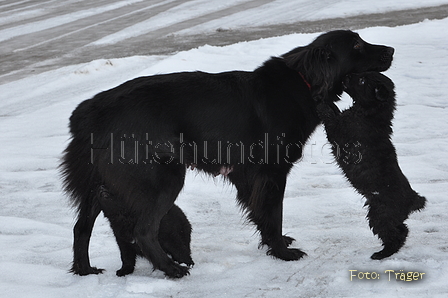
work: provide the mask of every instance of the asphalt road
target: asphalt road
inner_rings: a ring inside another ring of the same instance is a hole
[[[176,6],[185,1],[165,1],[159,0],[138,2],[99,13],[92,13],[95,9],[120,2],[116,0],[76,1],[64,0],[60,1],[54,0],[5,0],[0,3],[0,17],[19,12],[26,16],[40,9],[51,9],[51,14],[19,19],[13,18],[9,21],[0,22],[0,84],[8,82],[34,74],[68,65],[86,62],[102,58],[116,58],[140,55],[165,54],[185,50],[207,44],[212,45],[225,45],[243,41],[295,33],[319,32],[337,29],[350,29],[354,30],[374,26],[395,26],[414,23],[427,19],[440,19],[448,17],[448,5],[408,10],[395,11],[379,14],[368,14],[349,17],[263,26],[246,27],[233,30],[216,30],[207,34],[185,35],[173,34],[177,31],[232,14],[236,12],[257,7],[274,0],[252,0],[214,12],[159,28],[146,34],[109,45],[89,45],[94,41],[149,18]],[[22,34],[9,38],[1,35],[2,30],[24,27],[23,32],[33,31],[28,26],[37,22],[44,23],[58,17],[67,17],[66,21],[57,26]],[[80,15],[70,15],[77,11]],[[80,12],[87,13],[83,16]]]

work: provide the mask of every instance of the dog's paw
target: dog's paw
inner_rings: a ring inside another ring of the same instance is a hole
[[[300,259],[307,255],[306,253],[298,249],[297,249],[288,248],[280,251],[275,251],[272,249],[268,249],[267,254],[279,259],[286,261],[295,261]]]
[[[295,240],[294,238],[284,235],[283,237],[283,241],[284,241],[286,246],[289,247]]]
[[[403,245],[398,245],[400,246],[390,247],[385,246],[385,247],[383,250],[376,252],[375,253],[371,255],[371,259],[376,260],[381,260],[385,258],[389,257],[399,251],[399,248]]]
[[[385,254],[381,251],[377,252],[371,255],[371,259],[376,260],[381,260],[390,256],[390,255]]]
[[[120,277],[130,274],[134,272],[134,266],[123,266],[122,268],[116,271],[116,275]]]
[[[166,276],[170,278],[181,278],[185,276],[190,274],[189,269],[191,268],[176,264],[173,262],[169,267],[164,270],[163,270]]]
[[[188,266],[188,268],[192,268],[195,264],[193,260],[191,258],[185,262],[183,262],[184,264]]]
[[[77,275],[84,276],[92,274],[98,275],[103,273],[104,269],[97,268],[95,267],[91,267],[83,269],[79,268],[75,268],[75,266],[69,271],[72,273]]]
[[[175,262],[179,264],[185,264],[187,267],[192,268],[194,265],[195,264],[191,257],[188,255],[187,257],[186,255],[181,257],[176,257],[176,259],[173,255],[172,257]]]

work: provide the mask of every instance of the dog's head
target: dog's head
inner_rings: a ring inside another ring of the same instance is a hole
[[[315,93],[332,93],[340,95],[342,92],[342,81],[347,74],[364,72],[369,71],[385,71],[390,67],[393,59],[394,49],[391,47],[380,45],[375,45],[365,42],[357,33],[347,30],[336,30],[323,34],[318,37],[310,44],[304,47],[297,48],[287,53],[282,56],[287,66],[301,73],[310,83]]]
[[[388,106],[392,108],[395,108],[395,99],[394,84],[390,78],[378,72],[363,72],[365,73],[351,74],[346,76],[343,82],[344,91],[348,93],[352,98],[355,104],[360,106],[367,110],[379,107],[383,108]]]

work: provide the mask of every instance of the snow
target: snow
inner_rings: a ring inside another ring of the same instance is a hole
[[[274,1],[256,1],[264,4],[224,17],[215,19],[205,23],[179,31],[180,34],[197,34],[198,31],[209,31],[218,28],[230,30],[236,28],[256,25],[268,25],[280,23],[291,23],[299,21],[311,21],[329,18],[341,18],[364,14],[380,13],[397,10],[412,9],[418,8],[422,6],[421,2],[404,0],[391,1],[387,0],[368,1],[350,0],[341,1],[327,0],[314,1],[314,0],[278,0]],[[447,1],[441,0],[427,0],[424,5],[428,7],[447,4]]]
[[[145,34],[149,32],[197,17],[201,16],[205,14],[225,9],[226,8],[234,6],[240,2],[244,2],[244,0],[234,0],[222,2],[218,2],[206,0],[194,0],[183,3],[168,10],[160,13],[153,17],[144,21],[135,24],[117,32],[100,39],[93,43],[95,45],[115,43],[125,39]],[[152,8],[156,6],[160,6],[167,3],[173,2],[173,0],[167,0],[149,7],[147,8]]]
[[[48,29],[72,22],[76,19],[80,19],[117,9],[130,4],[143,1],[144,0],[129,0],[125,1],[122,1],[108,5],[106,5],[96,8],[91,8],[53,17],[30,23],[21,25],[11,28],[5,29],[0,31],[0,42],[11,38]],[[11,20],[19,20],[23,19],[23,14],[28,12],[31,16],[35,16],[40,12],[44,13],[44,10],[36,10],[34,11],[21,12],[5,17]]]
[[[82,277],[69,274],[74,216],[62,191],[57,169],[62,152],[68,142],[68,119],[73,109],[83,100],[137,76],[178,71],[198,70],[214,72],[236,69],[251,70],[273,55],[279,55],[297,46],[310,43],[319,34],[298,34],[239,43],[224,47],[205,46],[168,56],[143,56],[93,61],[86,64],[69,66],[0,85],[0,294],[5,297],[302,297],[446,297],[448,274],[448,203],[445,196],[448,191],[448,123],[447,119],[448,67],[448,18],[393,28],[381,27],[369,28],[357,31],[366,41],[393,46],[396,50],[393,66],[386,73],[396,84],[398,106],[394,123],[394,141],[402,169],[416,191],[428,198],[427,208],[422,212],[411,215],[407,222],[410,232],[407,242],[400,252],[382,261],[369,260],[370,255],[380,249],[380,243],[369,230],[362,198],[353,191],[332,160],[323,129],[319,128],[308,143],[303,160],[294,167],[286,188],[283,231],[298,240],[293,245],[307,252],[308,256],[298,262],[285,262],[265,256],[265,249],[258,249],[258,238],[253,227],[246,223],[235,203],[235,189],[221,180],[189,170],[185,187],[177,201],[192,223],[192,257],[196,264],[188,276],[179,280],[169,280],[159,271],[153,271],[147,260],[139,259],[134,274],[119,278],[114,273],[121,265],[118,248],[107,222],[102,216],[98,218],[92,237],[90,255],[92,265],[107,269],[103,275]],[[376,1],[361,8],[376,13],[382,3],[387,11],[406,2],[411,8],[420,5],[418,1]],[[393,273],[390,279],[385,270],[425,273],[420,281],[397,281]],[[350,270],[380,273],[380,280],[350,280]],[[353,7],[350,13],[358,13],[351,1],[326,1],[336,3],[332,16],[338,16],[346,8]],[[347,107],[352,102],[345,96],[340,106]],[[443,1],[430,1],[435,5]]]

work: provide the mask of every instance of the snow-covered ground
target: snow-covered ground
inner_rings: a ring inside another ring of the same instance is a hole
[[[191,271],[191,275],[179,280],[166,280],[160,271],[152,272],[150,263],[140,258],[135,273],[126,277],[116,277],[115,272],[121,265],[118,248],[107,222],[102,216],[97,221],[90,247],[92,265],[107,269],[103,275],[80,277],[67,273],[71,260],[73,214],[62,192],[57,169],[61,153],[68,141],[68,117],[79,102],[137,76],[188,70],[216,72],[235,69],[252,70],[272,55],[279,55],[299,45],[309,44],[318,34],[298,34],[218,47],[206,46],[168,56],[141,56],[118,59],[93,61],[86,64],[70,66],[0,85],[0,297],[311,297],[447,297],[448,263],[448,123],[447,116],[448,98],[448,19],[393,28],[379,27],[357,31],[368,42],[393,46],[396,50],[393,66],[386,73],[396,84],[398,106],[394,123],[394,139],[401,166],[415,190],[428,198],[427,208],[423,212],[411,215],[408,221],[410,233],[407,243],[400,252],[383,261],[370,260],[370,254],[380,249],[380,243],[369,230],[361,197],[352,190],[332,161],[322,128],[316,131],[305,150],[305,157],[294,168],[287,185],[284,216],[284,232],[298,239],[292,246],[299,247],[308,253],[308,257],[296,262],[284,262],[265,256],[265,249],[258,250],[258,238],[253,227],[247,224],[235,204],[233,187],[216,178],[189,171],[185,187],[177,202],[185,212],[193,226],[192,243],[192,256],[196,264]],[[389,275],[386,271],[425,273],[420,281],[397,281],[394,273]],[[367,280],[350,279],[351,270],[378,273],[379,279]],[[345,96],[340,107],[348,107],[352,101]],[[418,1],[404,1],[416,6]],[[349,6],[351,1],[338,1]]]
[[[157,8],[166,7],[151,18],[129,25],[125,28],[98,40],[93,44],[105,44],[114,43],[129,38],[142,35],[158,29],[197,18],[202,18],[203,22],[197,25],[180,31],[179,33],[192,33],[196,34],[201,31],[213,31],[217,29],[239,28],[243,26],[255,26],[303,21],[318,20],[329,18],[354,16],[360,14],[381,13],[396,10],[412,9],[447,4],[447,0],[428,0],[422,1],[397,0],[393,1],[387,0],[368,1],[350,0],[323,0],[319,1],[311,0],[229,0],[225,1],[209,0],[191,0],[187,1],[165,0],[157,0],[148,5],[142,0],[121,0],[103,1],[69,0],[52,0],[35,3],[28,1],[12,1],[2,0],[0,4],[0,8],[5,12],[0,11],[0,41],[60,26],[125,8],[129,6],[143,4],[142,8],[119,15],[115,18],[124,18],[129,14],[133,15],[143,12],[149,13]],[[115,19],[110,19],[97,23],[93,26],[103,25],[103,22],[110,22]],[[2,29],[1,26],[8,23],[15,25]]]

